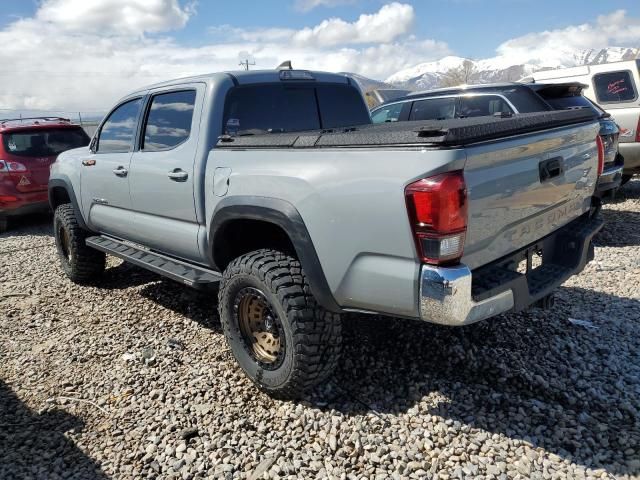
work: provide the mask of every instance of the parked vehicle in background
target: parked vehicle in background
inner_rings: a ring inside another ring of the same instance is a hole
[[[629,61],[583,66],[564,69],[540,71],[533,74],[522,80],[523,82],[564,83],[569,81],[583,83],[589,87],[584,90],[584,95],[611,114],[616,122],[620,127],[620,142],[619,149],[624,159],[624,167],[623,184],[635,174],[640,173],[640,59]]]
[[[49,210],[47,189],[50,165],[54,162],[59,154],[67,150],[88,145],[89,138],[82,128],[66,119],[55,117],[40,117],[36,118],[10,119],[0,120],[0,232],[5,231],[11,218],[25,214]]]
[[[370,108],[373,108],[379,105],[401,97],[403,97],[410,93],[410,90],[397,89],[391,88],[378,88],[380,89],[375,89],[365,92],[365,98]]]
[[[373,123],[419,120],[436,120],[496,115],[505,116],[525,113],[586,108],[594,112],[600,119],[600,136],[599,140],[602,145],[604,163],[596,193],[600,197],[620,187],[623,171],[623,158],[618,152],[619,128],[609,114],[582,95],[584,85],[574,82],[558,84],[528,83],[530,84],[510,83],[460,86],[415,93],[388,103],[372,110],[371,114]]]
[[[469,324],[549,298],[553,290],[593,258],[592,236],[603,226],[592,200],[602,159],[597,146],[599,123],[591,110],[558,111],[502,118],[469,118],[427,123],[371,125],[368,109],[357,86],[346,76],[318,72],[283,70],[218,73],[168,82],[136,91],[121,100],[105,118],[89,146],[64,153],[53,166],[49,188],[57,250],[63,270],[76,283],[98,282],[108,253],[196,288],[219,284],[218,312],[230,350],[249,378],[268,393],[293,399],[326,378],[338,362],[341,346],[341,312],[379,313],[454,326]],[[533,256],[541,256],[541,265],[533,268]]]

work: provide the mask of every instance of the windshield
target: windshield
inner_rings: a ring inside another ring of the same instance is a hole
[[[224,133],[241,135],[245,134],[273,133],[336,128],[370,123],[369,113],[363,98],[357,89],[351,86],[336,84],[274,84],[272,85],[256,85],[236,87],[230,91],[226,99],[223,126]]]
[[[71,129],[65,128],[63,129],[43,129],[14,132],[2,134],[5,150],[8,154],[29,157],[40,157],[55,156],[67,150],[88,145],[89,138],[82,128],[77,128]]]

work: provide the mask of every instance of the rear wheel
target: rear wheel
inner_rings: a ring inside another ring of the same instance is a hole
[[[299,398],[307,391],[330,375],[338,362],[341,348],[341,320],[339,315],[328,311],[318,305],[311,293],[304,273],[298,260],[280,252],[265,249],[252,252],[238,258],[231,263],[224,272],[219,291],[219,312],[226,339],[236,359],[248,377],[260,388],[271,395],[288,399]]]
[[[61,265],[65,273],[73,282],[82,284],[94,281],[105,269],[106,257],[104,253],[86,246],[85,240],[88,235],[87,231],[83,230],[78,224],[73,207],[69,204],[64,204],[57,207],[54,214],[54,233],[57,250]]]

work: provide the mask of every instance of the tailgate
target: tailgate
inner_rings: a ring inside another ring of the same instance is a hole
[[[597,121],[576,126],[558,128],[537,133],[466,147],[467,158],[464,173],[469,198],[469,211],[463,263],[473,269],[498,259],[516,250],[536,242],[589,210],[597,179],[597,167],[598,159],[596,140],[599,130]]]

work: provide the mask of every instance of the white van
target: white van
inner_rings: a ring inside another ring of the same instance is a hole
[[[582,83],[588,86],[582,93],[598,104],[606,111],[612,115],[620,127],[619,150],[624,158],[624,170],[623,183],[629,180],[633,174],[640,173],[640,59],[634,60],[597,65],[582,66],[564,69],[541,71],[535,73],[520,81],[525,82],[563,83],[569,81],[574,81]]]

